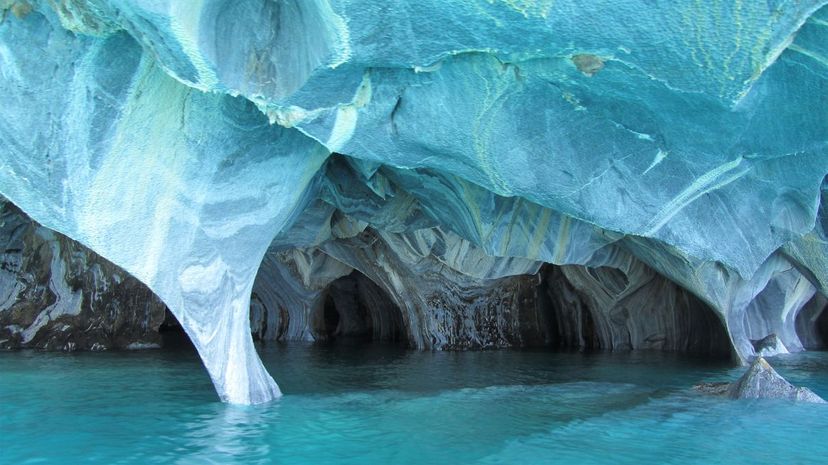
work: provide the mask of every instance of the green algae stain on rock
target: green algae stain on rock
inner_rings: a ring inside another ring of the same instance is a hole
[[[589,78],[604,68],[604,60],[596,55],[588,54],[576,54],[571,57],[571,60],[579,70]]]
[[[31,13],[33,8],[32,5],[25,1],[20,2],[15,2],[11,7],[11,12],[19,19],[23,19]]]
[[[32,5],[26,1],[0,0],[0,24],[5,20],[9,11],[18,19],[23,19],[31,13],[33,9]]]

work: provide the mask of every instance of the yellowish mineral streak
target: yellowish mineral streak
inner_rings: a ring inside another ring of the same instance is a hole
[[[30,14],[33,8],[31,4],[26,1],[19,1],[12,4],[10,9],[13,14],[19,19],[23,19]]]
[[[499,69],[485,77],[479,67],[475,67],[475,73],[483,83],[484,95],[482,106],[476,115],[472,124],[472,142],[480,171],[487,176],[493,191],[503,196],[511,196],[512,193],[508,183],[502,178],[495,163],[495,157],[505,154],[505,146],[492,147],[491,143],[494,126],[498,120],[497,116],[502,110],[504,103],[522,88],[514,77],[514,65],[504,65]]]

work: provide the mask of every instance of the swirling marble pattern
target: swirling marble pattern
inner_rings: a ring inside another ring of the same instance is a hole
[[[284,330],[292,337],[307,338],[304,320],[326,288],[322,282],[358,269],[397,303],[412,343],[419,347],[514,345],[523,330],[483,332],[475,317],[501,318],[543,264],[615,268],[628,277],[632,302],[646,309],[649,292],[689,312],[689,293],[716,313],[742,360],[754,354],[750,341],[774,331],[791,351],[803,347],[795,330],[796,316],[828,284],[822,187],[828,168],[828,67],[828,9],[824,0],[702,3],[693,0],[509,1],[404,1],[387,4],[364,0],[198,0],[4,0],[0,8],[0,192],[38,222],[83,243],[146,283],[175,313],[197,347],[222,399],[238,403],[264,402],[280,393],[253,351],[248,309],[257,271],[265,282],[284,282],[294,293],[256,292],[259,316],[268,311],[266,301],[280,300],[296,326]],[[590,309],[612,314],[625,298],[623,293],[597,298],[606,279],[563,269],[578,293],[590,288]],[[647,323],[624,324],[634,348]],[[315,270],[328,272],[316,284],[300,277]],[[613,347],[622,335],[609,330],[600,338]],[[656,272],[673,283],[646,285]],[[675,332],[667,346],[688,344]],[[546,338],[539,328],[529,338]]]

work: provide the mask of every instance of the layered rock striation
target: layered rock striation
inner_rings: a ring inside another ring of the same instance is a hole
[[[0,199],[0,301],[0,349],[30,348],[67,351],[82,350],[141,349],[160,346],[159,327],[165,318],[165,305],[143,284],[103,258],[74,241],[35,223],[7,201]]]
[[[401,338],[421,348],[497,347],[566,340],[567,346],[717,351],[729,346],[744,361],[756,352],[751,342],[775,333],[789,352],[820,343],[819,321],[828,284],[825,177],[828,172],[827,8],[824,0],[764,2],[655,2],[641,0],[424,2],[216,0],[196,2],[128,0],[0,1],[0,193],[44,226],[78,241],[136,277],[164,301],[191,337],[222,399],[240,403],[263,402],[279,395],[278,387],[259,362],[250,335],[293,339],[365,335],[387,340]]]

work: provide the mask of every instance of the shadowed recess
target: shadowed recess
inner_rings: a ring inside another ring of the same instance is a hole
[[[348,337],[401,338],[412,348],[428,350],[487,349],[544,345],[621,350],[647,349],[717,353],[729,346],[740,363],[756,356],[755,342],[774,335],[786,352],[802,351],[816,336],[800,340],[796,317],[815,295],[828,293],[828,208],[825,179],[828,172],[828,0],[731,1],[571,0],[542,1],[348,0],[267,1],[79,0],[0,1],[0,193],[42,226],[71,238],[130,274],[163,301],[192,340],[222,401],[261,404],[281,394],[256,352],[251,335],[264,340],[310,340]],[[66,288],[52,286],[62,304],[0,338],[9,340],[77,310]],[[379,311],[357,278],[338,280],[358,271],[399,309],[399,321]]]

